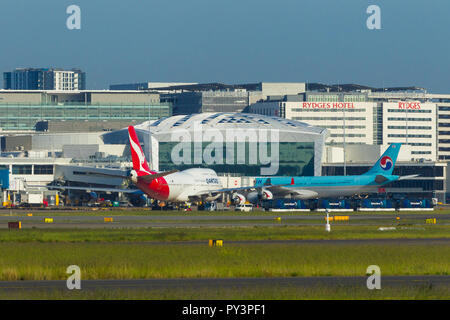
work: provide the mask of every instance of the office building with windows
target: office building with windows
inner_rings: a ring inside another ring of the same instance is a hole
[[[86,90],[86,73],[78,69],[67,70],[58,68],[18,68],[11,72],[4,72],[3,77],[4,82],[3,87],[8,90],[58,90],[62,91],[79,90]]]
[[[0,126],[3,132],[16,131],[77,132],[87,132],[119,129],[129,125],[172,115],[172,106],[168,103],[160,103],[158,94],[139,91],[110,91],[94,90],[72,91],[38,90],[34,91],[14,90],[0,90]]]
[[[314,92],[304,94],[304,101],[293,101],[287,96],[275,101],[267,100],[250,105],[249,112],[267,115],[278,116],[288,119],[296,120],[308,123],[312,125],[328,129],[330,133],[326,141],[326,145],[339,146],[355,144],[382,145],[399,142],[411,146],[411,159],[420,159],[436,161],[437,157],[437,119],[438,109],[436,103],[430,102],[413,101],[377,102],[371,100],[366,93],[338,93]]]

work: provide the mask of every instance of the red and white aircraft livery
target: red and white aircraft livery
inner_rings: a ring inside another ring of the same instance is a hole
[[[245,190],[254,188],[252,187],[245,187],[224,189],[215,171],[211,169],[199,168],[191,168],[183,171],[173,170],[159,173],[151,170],[147,162],[136,133],[133,126],[129,126],[128,129],[133,168],[129,174],[121,173],[102,173],[86,170],[86,174],[114,177],[129,179],[142,191],[152,198],[163,201],[172,202],[202,201],[207,202],[216,200],[222,193],[233,192],[239,190]],[[45,187],[51,189],[74,190],[84,190],[90,192],[100,191],[101,192],[112,192],[135,193],[138,189],[127,189],[92,187],[58,186],[43,186],[31,185],[28,187]]]
[[[159,200],[173,202],[181,202],[197,200],[212,201],[218,198],[222,192],[233,191],[233,189],[223,189],[219,179],[215,171],[210,169],[198,168],[193,168],[182,171],[174,170],[160,173],[150,170],[136,133],[133,126],[129,126],[128,130],[133,166],[131,173],[131,179],[137,187],[152,198]]]

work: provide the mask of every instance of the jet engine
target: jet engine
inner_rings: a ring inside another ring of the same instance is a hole
[[[133,183],[137,184],[138,180],[138,176],[136,171],[135,170],[131,170],[130,174],[130,178]]]
[[[232,196],[233,203],[236,205],[242,204],[245,203],[246,199],[244,195],[238,193],[234,193]]]
[[[273,198],[273,193],[271,191],[267,190],[262,189],[264,190],[262,190],[261,198],[264,200],[272,200]]]
[[[254,204],[261,200],[269,200],[273,199],[273,194],[271,191],[263,189],[261,192],[255,191],[249,192],[247,196],[248,201]]]

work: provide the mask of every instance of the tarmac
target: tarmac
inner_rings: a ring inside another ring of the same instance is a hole
[[[21,221],[23,229],[32,228],[79,229],[130,228],[150,228],[203,227],[234,227],[293,226],[321,226],[325,223],[324,215],[318,214],[293,213],[289,214],[262,213],[257,215],[235,215],[219,214],[189,215],[189,213],[182,215],[96,215],[93,211],[93,215],[62,215],[49,211],[47,215],[32,216],[18,215],[0,215],[0,229],[8,228],[7,222]],[[335,222],[341,225],[354,225],[367,226],[383,224],[393,226],[396,221],[396,217],[400,217],[399,222],[407,221],[416,225],[426,225],[425,220],[429,218],[437,218],[439,224],[450,225],[450,214],[441,214],[434,212],[423,214],[409,214],[405,213],[391,214],[367,214],[339,213],[334,215],[349,215],[349,222]],[[44,222],[45,217],[53,218],[53,223]],[[105,222],[104,217],[112,217],[114,222]]]
[[[142,290],[191,289],[196,290],[200,289],[217,288],[223,289],[230,288],[236,289],[243,288],[258,288],[268,286],[272,288],[312,288],[317,286],[367,288],[367,277],[346,277],[324,276],[322,277],[300,277],[266,278],[204,278],[188,279],[184,278],[170,279],[148,279],[126,280],[81,280],[81,290],[96,290],[100,289],[113,290]],[[404,287],[419,286],[423,287],[436,286],[450,286],[450,276],[381,276],[381,287]],[[4,292],[22,290],[40,290],[44,291],[67,290],[67,285],[65,280],[55,280],[51,281],[0,281],[0,291]]]

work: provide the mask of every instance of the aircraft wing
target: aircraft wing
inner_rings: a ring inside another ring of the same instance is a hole
[[[128,173],[124,172],[113,173],[101,172],[92,171],[86,170],[88,171],[82,171],[88,175],[95,175],[99,176],[112,177],[121,178],[125,179],[129,177]]]
[[[176,170],[172,170],[164,172],[154,174],[150,175],[140,176],[138,178],[139,181],[143,181],[148,183],[155,179],[157,179],[161,177],[166,176],[179,171],[179,170],[174,169]]]
[[[410,179],[420,176],[419,174],[415,174],[413,175],[401,176],[397,179],[400,180]]]
[[[54,189],[67,190],[82,190],[88,192],[114,192],[133,193],[138,191],[142,191],[139,189],[123,189],[113,188],[89,187],[85,187],[65,186],[61,186],[41,185],[28,185],[27,188],[31,188],[35,187],[40,188]]]
[[[198,197],[210,195],[215,194],[223,193],[234,192],[242,190],[248,190],[257,189],[256,187],[252,186],[247,186],[247,187],[227,188],[218,189],[214,190],[208,190],[200,191],[195,194],[191,195],[191,197]]]
[[[207,190],[198,192],[194,195],[192,196],[199,196],[220,193],[226,193],[240,191],[247,191],[261,189],[265,189],[273,191],[278,194],[291,194],[296,192],[297,191],[290,189],[284,187],[292,184],[273,185],[269,184],[268,185],[256,186],[237,187],[235,188],[225,188],[214,190]]]
[[[114,177],[119,178],[126,179],[130,177],[127,172],[117,173],[98,172],[94,171],[84,171],[85,173],[89,175],[93,175],[109,177]],[[163,172],[150,175],[140,176],[138,178],[139,181],[143,181],[148,183],[155,179],[174,173],[180,171],[178,170],[172,170],[164,172]]]
[[[318,197],[318,193],[314,191],[305,189],[298,189],[288,188],[287,185],[273,185],[271,186],[266,186],[263,188],[272,192],[272,193],[278,197],[283,197],[289,195],[296,197],[300,199],[310,199]]]

